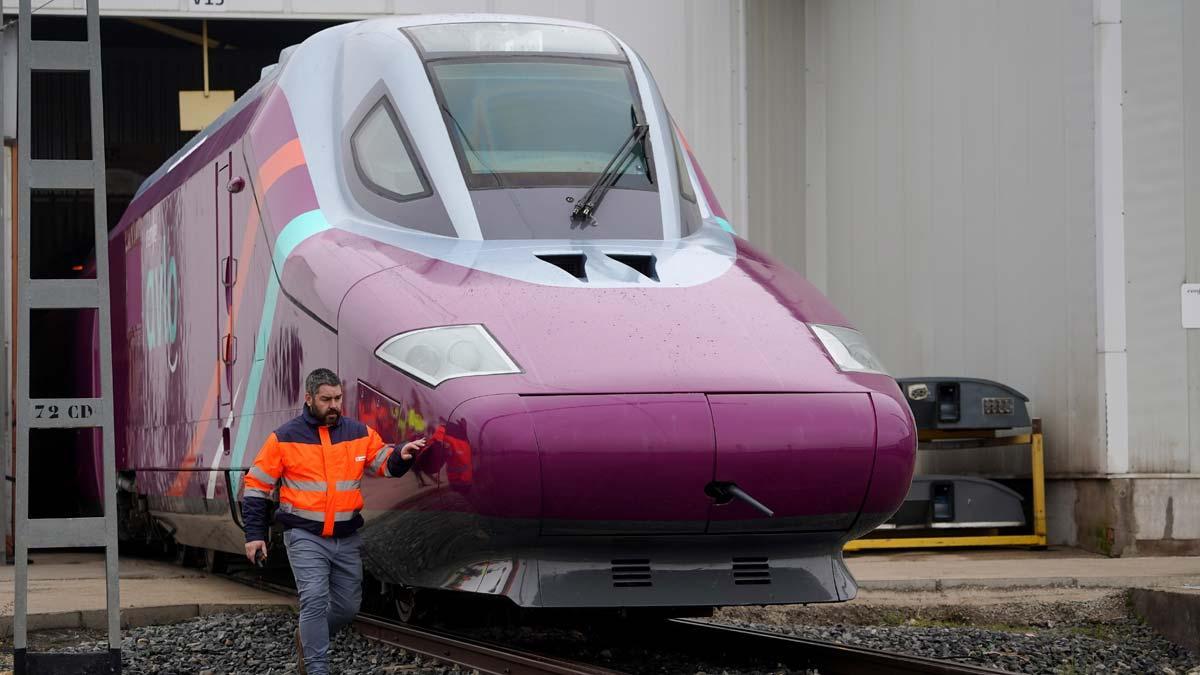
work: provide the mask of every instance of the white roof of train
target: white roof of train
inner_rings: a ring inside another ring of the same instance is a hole
[[[484,240],[476,212],[419,47],[401,30],[421,26],[461,24],[536,24],[602,32],[618,47],[611,54],[628,61],[649,127],[647,137],[654,158],[674,157],[674,130],[658,89],[642,59],[615,35],[589,24],[550,18],[494,14],[447,14],[385,17],[340,25],[318,32],[299,44],[283,50],[278,64],[265,68],[257,89],[276,83],[287,97],[322,213],[330,224],[432,257],[495,273],[545,283],[557,283],[537,266],[522,269],[497,251],[513,248],[513,241]],[[344,153],[346,128],[367,101],[377,101],[381,95],[389,96],[423,162],[425,172],[449,214],[456,236],[447,237],[401,228],[370,213],[350,195]],[[688,286],[705,282],[724,272],[735,257],[733,238],[716,226],[681,240],[682,217],[679,190],[658,190],[663,227],[662,241],[633,240],[612,242],[625,248],[643,250],[653,248],[664,276],[660,285]],[[660,185],[678,185],[676,162],[657,160],[654,165]],[[572,241],[566,232],[563,240],[539,240],[536,247],[583,251],[594,244]],[[713,215],[702,195],[699,210],[707,223]],[[194,140],[163,168],[182,160],[198,140]],[[589,287],[605,286],[604,278],[592,278]],[[233,115],[244,102],[240,100],[222,117]],[[243,99],[248,100],[261,93],[251,90]],[[612,285],[627,285],[615,278]]]

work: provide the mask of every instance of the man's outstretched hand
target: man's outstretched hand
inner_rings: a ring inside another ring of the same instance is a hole
[[[409,442],[400,448],[400,458],[405,461],[410,461],[421,451],[425,448],[428,439],[418,439],[420,440]]]

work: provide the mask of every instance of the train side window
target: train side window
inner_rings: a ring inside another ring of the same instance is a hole
[[[680,194],[682,198],[694,203],[698,200],[697,199],[680,145],[679,138],[673,138],[675,159],[680,187]]]
[[[395,112],[385,98],[380,100],[366,115],[351,136],[351,146],[354,163],[361,178],[372,190],[394,200],[403,201],[424,197],[431,194],[428,182],[419,167],[414,161],[410,142],[404,134],[398,122]]]
[[[681,213],[681,236],[688,236],[700,230],[702,222],[702,218],[699,209],[697,197],[684,154],[682,135],[672,125],[672,129],[676,132],[672,136],[674,151],[674,156],[678,177]]]

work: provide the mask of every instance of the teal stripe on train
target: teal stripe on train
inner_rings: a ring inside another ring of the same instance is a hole
[[[276,239],[272,253],[274,270],[269,276],[253,358],[229,466],[242,467],[249,438],[265,365],[280,287],[279,276],[288,257],[297,246],[310,237],[331,228],[319,209],[315,209],[296,216],[285,226]],[[231,477],[234,493],[239,489],[242,476],[234,473]]]

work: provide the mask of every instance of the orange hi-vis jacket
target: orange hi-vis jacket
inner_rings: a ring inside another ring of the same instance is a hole
[[[268,509],[274,487],[279,486],[279,504],[275,519],[286,528],[298,527],[324,537],[346,536],[356,531],[363,523],[360,513],[364,503],[360,489],[361,479],[368,473],[380,476],[401,476],[412,464],[402,460],[398,450],[384,443],[376,431],[357,421],[341,417],[333,426],[325,426],[304,407],[302,414],[284,424],[268,437],[246,477],[243,499],[243,517],[247,541],[266,540]]]

